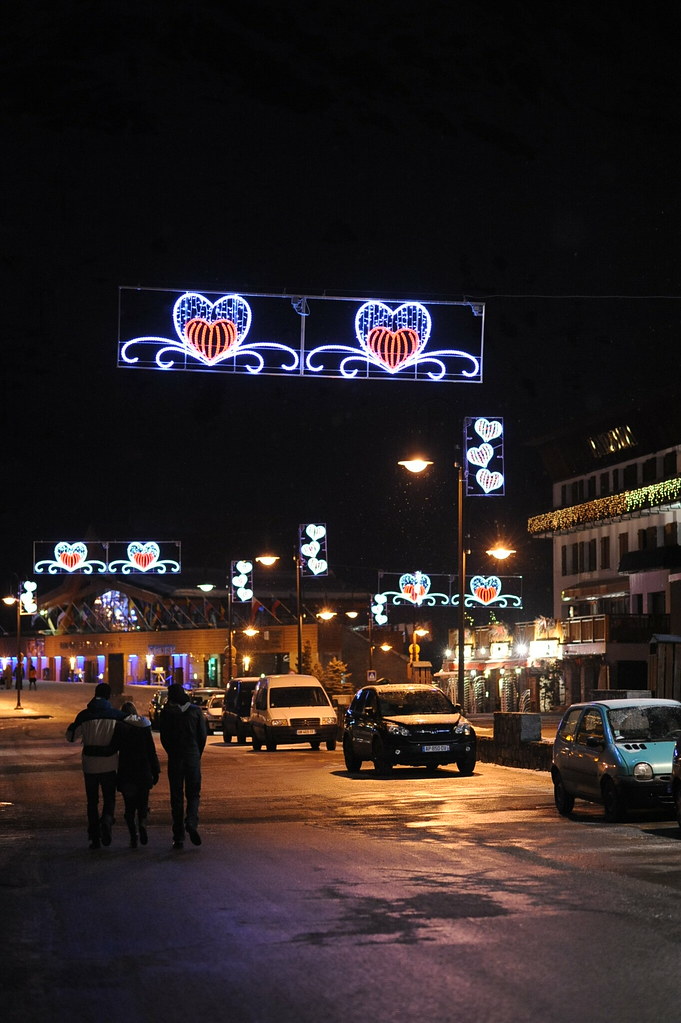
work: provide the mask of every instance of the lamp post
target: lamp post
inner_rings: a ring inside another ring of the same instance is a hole
[[[22,680],[22,663],[21,640],[21,583],[16,596],[8,596],[3,598],[3,601],[7,606],[16,605],[16,626],[17,648],[16,685],[17,701],[14,709],[23,709],[21,702]]]
[[[459,587],[459,599],[457,621],[458,662],[457,673],[457,702],[463,704],[464,696],[465,656],[465,588],[466,554],[464,543],[464,472],[462,463],[454,463],[457,473],[457,571]],[[412,473],[419,474],[434,463],[424,458],[418,457],[401,461],[398,463]]]
[[[302,672],[302,656],[303,646],[302,642],[303,622],[302,595],[302,558],[299,550],[297,548],[294,556],[296,571],[296,606],[297,628],[297,673]]]
[[[233,669],[232,643],[233,633],[233,589],[235,574],[239,561],[236,559],[229,562],[230,568],[227,589],[227,638],[226,651],[227,685],[231,681]],[[279,560],[279,556],[267,554],[256,556],[254,560],[265,567],[271,567]]]

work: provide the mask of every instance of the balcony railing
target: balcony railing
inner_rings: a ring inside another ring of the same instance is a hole
[[[598,615],[565,619],[562,623],[564,644],[572,644],[602,642],[636,643],[648,643],[654,633],[669,633],[669,615],[616,615]]]

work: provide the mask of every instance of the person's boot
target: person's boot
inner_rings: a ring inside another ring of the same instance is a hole
[[[146,818],[139,818],[139,838],[141,845],[146,846],[148,841],[148,835],[146,826],[147,822]]]
[[[126,823],[128,827],[130,838],[130,848],[137,848],[137,832],[135,826],[135,822],[134,815],[130,816],[129,817],[126,813],[125,817]]]
[[[100,822],[101,838],[102,845],[106,847],[111,846],[112,836],[112,830],[113,820],[111,816],[107,815],[103,815]]]

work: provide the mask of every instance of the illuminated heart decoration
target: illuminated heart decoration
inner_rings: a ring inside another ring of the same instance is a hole
[[[70,572],[79,567],[87,558],[87,547],[83,542],[69,543],[64,541],[57,544],[54,550],[55,560],[59,562],[61,566]]]
[[[374,596],[375,603],[372,605],[371,610],[376,624],[383,625],[387,623],[388,619],[384,605],[387,603],[387,598],[385,594],[379,593]]]
[[[195,350],[200,359],[209,365],[213,365],[229,354],[237,342],[237,327],[231,320],[217,320],[211,323],[201,318],[189,320],[185,327],[185,336],[187,341]]]
[[[237,571],[242,574],[247,575],[252,571],[253,565],[251,561],[244,560],[240,560],[235,563],[234,567]]]
[[[426,307],[419,303],[404,303],[394,310],[382,302],[367,302],[360,307],[355,318],[355,331],[357,339],[369,360],[389,373],[394,374],[415,361],[427,343],[431,330],[431,318]]]
[[[475,430],[484,441],[489,441],[501,436],[503,429],[502,423],[498,421],[490,421],[484,418],[478,418],[473,426]]]
[[[471,591],[475,597],[483,603],[487,604],[495,600],[501,591],[501,582],[499,578],[495,576],[488,577],[476,576],[471,581]]]
[[[399,588],[402,595],[415,604],[419,604],[427,594],[430,588],[431,582],[430,578],[422,573],[408,573],[402,576],[399,581]]]
[[[128,545],[127,551],[128,559],[140,570],[144,572],[148,571],[158,560],[160,553],[160,549],[157,543],[150,541],[144,543],[138,542],[134,542]]]
[[[491,472],[487,469],[480,469],[476,474],[476,480],[479,486],[487,493],[500,488],[503,484],[503,475],[498,472]]]
[[[326,572],[328,566],[326,561],[324,559],[310,558],[307,562],[307,567],[314,575],[318,575],[322,573]]]
[[[367,339],[367,346],[385,365],[389,372],[394,372],[407,360],[419,351],[419,337],[415,330],[405,328],[393,332],[385,327],[374,327],[369,333]]]
[[[320,550],[320,545],[316,540],[309,543],[301,545],[301,553],[304,557],[309,558],[316,557]]]
[[[244,574],[241,574],[233,576],[232,581],[232,585],[236,588],[242,588],[247,584],[248,580],[248,576]]]
[[[477,447],[473,447],[468,450],[467,455],[467,459],[472,463],[479,466],[486,467],[494,455],[494,449],[490,444],[485,443]]]
[[[306,526],[305,533],[313,540],[321,540],[326,534],[326,529],[323,525],[317,524],[310,524]]]
[[[253,590],[249,588],[244,586],[239,586],[236,591],[237,596],[240,601],[245,602],[251,600],[253,596]]]
[[[214,303],[198,293],[186,293],[174,304],[173,317],[175,329],[187,353],[207,365],[213,366],[237,353],[249,331],[251,323],[251,310],[249,304],[239,295],[223,296]]]

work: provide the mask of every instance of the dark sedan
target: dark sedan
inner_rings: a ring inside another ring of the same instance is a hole
[[[364,761],[371,761],[378,772],[387,772],[395,765],[424,766],[430,770],[454,762],[461,774],[472,775],[476,762],[476,733],[463,714],[460,706],[455,705],[435,686],[416,684],[378,684],[365,687],[356,694],[346,714],[343,747],[346,768],[351,772],[359,771]]]

